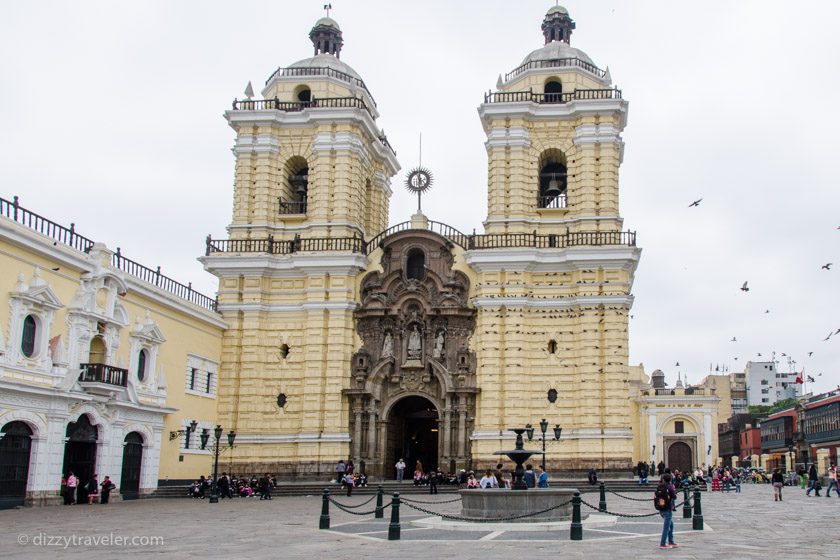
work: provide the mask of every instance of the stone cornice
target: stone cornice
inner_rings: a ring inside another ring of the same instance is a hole
[[[635,298],[631,295],[621,295],[615,296],[603,295],[595,296],[574,296],[562,298],[536,298],[531,296],[523,297],[493,297],[481,296],[473,297],[470,301],[477,308],[488,307],[493,308],[502,306],[513,307],[561,309],[600,305],[611,306],[622,306],[631,307]]]
[[[528,102],[483,103],[479,106],[478,111],[486,134],[490,134],[490,121],[495,118],[522,118],[533,121],[548,120],[569,120],[582,115],[609,115],[620,114],[619,125],[619,131],[626,127],[629,102],[623,99],[598,99],[596,100],[574,100],[567,103],[547,103],[543,104]]]
[[[234,275],[258,275],[264,277],[282,278],[324,274],[354,276],[366,268],[367,256],[358,253],[340,254],[328,254],[322,253],[277,255],[257,254],[222,255],[216,253],[199,258],[207,271],[219,277]]]
[[[631,274],[636,270],[642,249],[636,247],[614,246],[615,247],[593,246],[591,247],[574,247],[563,249],[515,248],[470,250],[464,252],[464,258],[467,264],[478,272],[498,271],[509,269],[531,272],[565,272],[577,270],[596,268],[629,270]]]

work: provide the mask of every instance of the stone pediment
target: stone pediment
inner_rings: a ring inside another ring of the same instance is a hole
[[[46,282],[40,277],[40,269],[36,266],[31,282],[27,284],[23,273],[20,273],[14,290],[11,294],[12,297],[25,301],[33,305],[44,309],[55,310],[62,308],[63,305],[58,297]]]

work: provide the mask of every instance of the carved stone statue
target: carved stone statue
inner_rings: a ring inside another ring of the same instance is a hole
[[[433,357],[437,359],[441,359],[444,355],[444,351],[445,335],[443,330],[439,330],[437,335],[433,352]]]
[[[390,331],[386,333],[384,341],[381,355],[383,358],[392,357],[394,356],[393,339],[391,332]]]
[[[407,351],[407,355],[408,359],[421,359],[422,351],[422,345],[421,334],[417,325],[415,324],[409,337]]]

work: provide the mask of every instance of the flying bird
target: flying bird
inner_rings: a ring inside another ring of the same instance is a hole
[[[736,342],[737,341],[735,336],[733,336],[731,340],[732,342]]]
[[[768,308],[765,312],[765,314],[769,314],[770,312],[770,311]]]
[[[823,269],[830,270],[830,267],[834,264],[832,263],[827,263],[821,267]]]
[[[748,281],[745,281],[740,289],[745,292],[748,292],[750,288],[748,286]]]
[[[760,352],[756,354],[758,355],[757,356],[761,357],[762,355]]]
[[[675,365],[675,367],[679,367],[680,365],[678,361],[677,361]]]
[[[831,331],[828,336],[824,339],[824,341],[828,341],[835,333],[832,331]]]
[[[689,205],[689,209],[691,207],[699,207],[700,202],[704,199],[701,199],[703,198],[696,200]]]
[[[812,356],[813,352],[814,351],[810,351],[809,353],[808,351],[808,355],[809,357]]]

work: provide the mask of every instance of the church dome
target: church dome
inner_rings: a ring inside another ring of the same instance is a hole
[[[546,16],[550,16],[556,13],[558,14],[562,14],[567,15],[569,14],[568,10],[564,7],[560,5],[555,5],[557,6],[553,6],[547,11]]]
[[[333,19],[329,17],[322,17],[317,21],[313,27],[317,27],[321,25],[332,27],[340,31],[340,28],[337,22]]]
[[[330,54],[321,53],[309,58],[298,61],[290,65],[289,68],[320,67],[325,67],[342,72],[360,80],[362,79],[357,72],[350,66],[337,57]]]
[[[526,64],[533,61],[552,60],[568,58],[576,58],[593,65],[595,65],[588,55],[579,49],[572,47],[567,43],[562,41],[553,41],[546,44],[542,47],[533,51],[523,60],[522,64]]]

